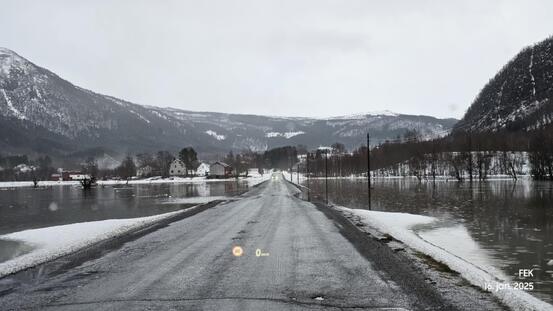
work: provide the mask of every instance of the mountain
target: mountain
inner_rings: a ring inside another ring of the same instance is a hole
[[[460,122],[454,126],[454,131],[472,130],[470,131],[531,130],[541,128],[551,123],[553,118],[553,36],[532,46],[525,48],[503,67],[483,88]]]
[[[200,153],[209,154],[248,149],[261,151],[278,146],[304,144],[311,148],[341,142],[351,149],[364,143],[367,130],[371,131],[372,143],[376,144],[387,139],[393,139],[409,130],[416,129],[428,138],[443,135],[449,131],[457,120],[381,112],[321,119],[294,117],[277,117],[188,111],[174,108],[165,108],[140,105],[87,90],[74,85],[46,69],[37,66],[9,49],[0,48],[0,150],[12,153],[44,153],[67,156],[76,156],[146,152],[161,150],[175,151],[185,146],[194,146]]]

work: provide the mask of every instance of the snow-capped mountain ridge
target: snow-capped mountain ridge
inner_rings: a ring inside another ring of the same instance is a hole
[[[193,111],[136,104],[114,97],[100,94],[74,85],[51,72],[32,63],[8,49],[2,48],[0,54],[0,149],[6,152],[29,152],[67,154],[98,148],[117,151],[121,153],[166,150],[174,151],[186,146],[194,146],[199,152],[216,153],[247,149],[261,151],[278,146],[303,144],[313,148],[322,145],[329,145],[338,141],[344,143],[350,149],[365,143],[365,133],[370,130],[375,144],[386,139],[392,139],[410,129],[418,129],[423,135],[435,136],[452,127],[456,120],[397,114],[389,112],[332,118],[277,117]]]
[[[9,76],[12,70],[19,70],[25,72],[23,73],[28,73],[33,67],[28,65],[30,64],[23,58],[14,52],[6,48],[0,47],[0,74],[3,76]]]
[[[389,110],[382,110],[380,111],[371,111],[363,113],[359,113],[355,114],[341,116],[329,117],[325,119],[329,119],[332,120],[349,119],[363,119],[367,117],[368,116],[398,116],[401,114],[393,112]]]

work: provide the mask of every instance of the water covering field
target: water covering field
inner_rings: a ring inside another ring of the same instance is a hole
[[[534,282],[534,289],[531,293],[542,299],[551,303],[553,298],[553,184],[545,182],[501,180],[467,183],[459,183],[450,181],[422,182],[409,178],[379,179],[374,181],[372,189],[372,209],[379,211],[408,213],[436,217],[439,221],[428,225],[415,228],[420,237],[439,239],[441,243],[446,243],[450,249],[459,248],[476,243],[479,251],[469,250],[463,255],[476,265],[484,263],[500,270],[514,280],[518,280],[518,269],[534,269],[534,277],[524,280]],[[328,179],[328,196],[331,203],[351,208],[368,209],[367,181],[363,179],[345,179]],[[311,179],[309,182],[312,198],[325,199],[325,179]],[[466,237],[472,241],[459,241],[459,231],[468,231]],[[303,185],[308,185],[304,179]]]
[[[230,180],[204,183],[173,183],[116,185],[112,186],[101,186],[85,191],[79,186],[50,186],[35,188],[30,187],[0,188],[0,235],[25,230],[77,223],[111,219],[126,219],[156,215],[174,211],[211,200],[238,195],[248,190],[248,182],[244,180]],[[32,248],[27,245],[14,241],[0,239],[0,262],[4,261],[27,252]]]

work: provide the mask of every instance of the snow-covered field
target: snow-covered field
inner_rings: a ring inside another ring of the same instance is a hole
[[[496,296],[504,303],[515,310],[553,310],[553,306],[539,299],[524,291],[511,288],[507,288],[496,290],[497,285],[513,284],[513,280],[497,269],[492,266],[486,254],[471,237],[464,227],[458,226],[427,231],[415,230],[415,228],[433,223],[439,220],[432,217],[402,213],[383,212],[354,209],[343,207],[335,207],[350,218],[355,219],[382,233],[388,234],[415,250],[425,254],[446,265],[451,269],[459,273],[472,284],[490,292]]]
[[[297,184],[298,182],[298,174],[295,172],[291,173],[287,171],[282,171],[283,178],[287,180]],[[299,175],[299,182],[302,183],[306,178],[304,174],[300,172]],[[291,179],[292,177],[292,181]]]
[[[233,178],[225,179],[209,179],[205,177],[172,177],[168,178],[154,177],[149,178],[130,180],[101,180],[96,183],[100,185],[110,186],[115,185],[132,185],[153,184],[176,183],[204,183],[230,181],[234,180]],[[262,175],[251,169],[248,177],[239,177],[238,180],[247,181],[250,187],[270,179],[272,170]],[[64,186],[80,186],[80,181],[39,181],[39,187]],[[33,181],[11,181],[9,182],[0,182],[0,189],[23,187],[33,187]],[[389,179],[414,178],[414,176],[373,176],[372,179]],[[502,180],[500,179],[512,180],[512,177],[507,175],[488,175],[488,180]],[[334,179],[366,179],[366,176],[353,175],[344,177],[328,177],[329,180]],[[290,181],[290,176],[293,175],[293,182],[297,184],[297,175],[295,172],[291,174],[286,171],[282,171],[284,178]],[[436,180],[453,180],[452,176],[436,176]],[[299,177],[300,183],[306,179],[304,174],[300,172]],[[530,178],[530,175],[519,175],[518,178]],[[312,177],[309,179],[325,179],[325,177]]]
[[[273,171],[272,169],[268,171],[263,174],[259,174],[256,170],[250,170],[249,173],[249,177],[245,178],[247,180],[249,188],[250,187],[252,187],[270,179],[272,177]]]
[[[372,171],[371,176],[372,174],[371,180],[379,180],[402,179],[408,179],[419,180],[414,176],[400,176],[388,175],[390,176],[382,175],[372,175],[376,173]],[[361,180],[365,180],[367,179],[366,175],[351,175],[349,176],[336,177],[330,176],[326,179],[331,180],[345,180],[350,179]],[[488,181],[493,180],[513,180],[512,176],[501,174],[495,175],[488,175],[487,178]],[[293,175],[293,182],[297,184],[297,175],[295,172],[291,174],[287,171],[281,171],[285,179],[290,181],[290,176]],[[455,181],[454,177],[450,176],[443,176],[439,175],[441,176],[436,176],[436,181]],[[516,177],[520,180],[531,179],[531,175],[519,175]],[[299,179],[300,183],[307,179],[304,173],[299,172]],[[323,180],[326,178],[323,176],[321,177],[310,177],[310,179],[315,180]],[[422,178],[422,182],[432,181],[432,179],[429,175],[427,179]],[[462,176],[464,177],[468,179],[468,176]],[[475,180],[478,179],[476,175]]]
[[[96,183],[99,185],[123,185],[130,184],[134,185],[147,184],[180,183],[198,183],[219,182],[236,180],[232,178],[228,179],[209,179],[205,177],[192,177],[188,178],[182,177],[172,177],[168,178],[154,177],[149,178],[132,180],[127,181],[125,180],[101,180]],[[262,175],[253,170],[251,170],[248,177],[239,177],[238,179],[242,181],[247,181],[249,186],[253,186],[262,182],[270,178],[271,176],[271,171]],[[39,181],[39,186],[80,186],[80,181]],[[0,188],[33,187],[33,181],[12,181],[10,182],[0,182]]]
[[[113,238],[155,223],[164,219],[189,211],[191,209],[187,209],[153,216],[128,219],[114,219],[70,224],[37,229],[26,230],[0,236],[0,239],[22,242],[27,244],[34,248],[31,252],[22,255],[2,263],[0,263],[0,277],[38,265],[77,251],[81,249],[102,241]]]

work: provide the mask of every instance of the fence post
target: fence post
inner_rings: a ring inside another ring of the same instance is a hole
[[[325,153],[325,193],[326,203],[328,206],[328,150],[326,150]]]

